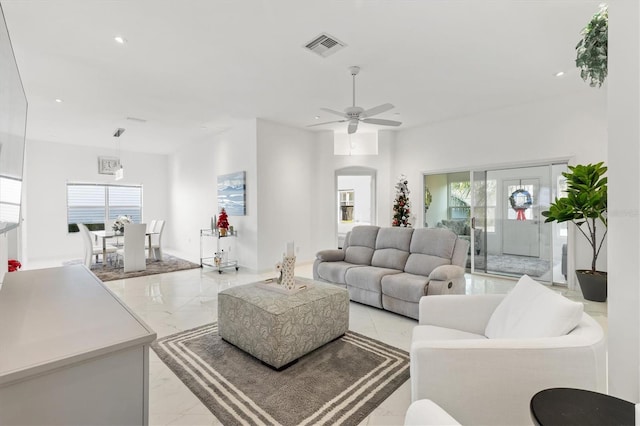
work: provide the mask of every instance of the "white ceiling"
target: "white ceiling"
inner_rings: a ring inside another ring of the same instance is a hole
[[[322,0],[1,0],[29,104],[28,138],[49,141],[114,148],[116,139],[111,136],[116,127],[127,128],[121,140],[122,150],[169,153],[184,144],[207,137],[231,126],[236,119],[262,118],[301,128],[306,125],[337,118],[320,110],[322,106],[340,111],[351,104],[351,77],[347,67],[358,64],[362,69],[357,78],[356,104],[366,109],[389,101],[397,107],[376,117],[402,121],[401,129],[592,89],[580,79],[574,65],[575,47],[582,30],[601,1],[581,0]],[[301,47],[321,32],[327,32],[349,45],[326,59]],[[337,127],[319,126],[309,130],[346,129],[346,122]],[[116,43],[113,38],[118,35],[128,40],[124,46]],[[146,119],[146,123],[131,121],[127,117]],[[384,127],[363,125],[362,131]],[[564,78],[554,77],[555,72],[566,71]]]

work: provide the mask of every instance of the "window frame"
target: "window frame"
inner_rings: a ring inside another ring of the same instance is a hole
[[[89,186],[102,187],[104,190],[104,214],[102,223],[84,224],[91,230],[104,230],[106,221],[108,221],[111,208],[109,201],[109,187],[118,187],[135,188],[139,189],[140,195],[140,219],[141,221],[143,216],[144,196],[143,184],[123,184],[101,183],[73,182],[67,182],[65,186],[66,192],[67,225],[67,233],[75,233],[80,231],[75,223],[70,223],[69,189],[70,186]],[[118,208],[127,207],[129,206],[117,206]],[[74,206],[78,208],[82,206]],[[134,205],[132,208],[136,208]]]

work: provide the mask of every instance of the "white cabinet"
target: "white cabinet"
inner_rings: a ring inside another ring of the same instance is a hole
[[[81,425],[148,424],[148,398],[149,346],[156,338],[156,333],[126,307],[105,285],[83,265],[8,273],[0,292],[0,425],[46,424],[51,425]]]

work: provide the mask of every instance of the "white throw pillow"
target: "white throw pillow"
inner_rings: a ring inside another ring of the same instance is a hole
[[[484,334],[489,338],[524,338],[553,337],[566,335],[577,326],[581,319],[583,311],[583,304],[572,301],[538,283],[525,274],[512,290],[497,307],[488,321]]]

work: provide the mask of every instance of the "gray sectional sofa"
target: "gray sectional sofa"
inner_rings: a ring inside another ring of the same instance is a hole
[[[437,294],[463,294],[465,286],[464,271],[469,246],[469,242],[459,238],[451,229],[421,228],[416,229],[399,227],[383,228],[375,226],[356,226],[347,235],[342,249],[323,250],[317,253],[313,268],[313,279],[342,286],[348,290],[351,300],[387,310],[413,318],[418,319],[419,300],[422,296]]]

